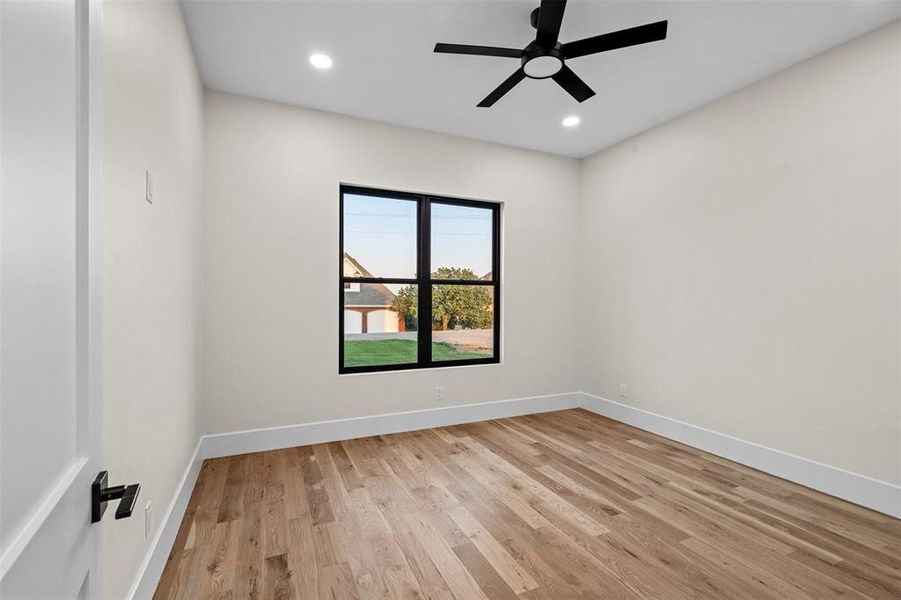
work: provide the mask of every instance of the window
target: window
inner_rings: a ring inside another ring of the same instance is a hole
[[[340,248],[339,373],[350,373],[499,362],[500,239],[499,204],[370,189],[351,186],[340,186]]]

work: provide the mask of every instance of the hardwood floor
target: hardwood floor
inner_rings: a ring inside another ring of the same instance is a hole
[[[445,599],[634,598],[901,598],[901,521],[876,513],[579,409],[216,459],[205,461],[155,598],[419,598]]]

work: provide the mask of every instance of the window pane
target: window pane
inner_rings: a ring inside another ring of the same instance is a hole
[[[388,285],[364,283],[354,283],[344,287],[344,367],[413,364],[418,360],[417,326],[417,286]]]
[[[494,290],[492,286],[472,285],[442,285],[433,285],[432,300],[432,361],[446,361],[491,358],[494,354]]]
[[[491,280],[492,258],[493,211],[491,209],[452,205],[433,202],[431,206],[431,265],[432,277],[436,279],[480,279]]]
[[[365,196],[345,193],[343,197],[344,239],[344,253],[343,276],[351,277],[415,278],[416,274],[417,246],[416,242],[417,228],[417,205],[415,201],[381,197]]]

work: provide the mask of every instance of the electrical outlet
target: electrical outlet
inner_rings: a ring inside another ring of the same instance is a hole
[[[153,522],[152,501],[145,504],[144,515],[144,535],[145,539],[149,538],[153,530]]]
[[[145,173],[145,200],[149,203],[153,204],[153,182],[152,175],[148,169]]]
[[[444,387],[442,386],[435,386],[434,391],[435,401],[439,401],[439,402],[444,400]]]
[[[626,398],[628,395],[628,388],[626,384],[621,383],[619,387],[619,396],[622,398]]]

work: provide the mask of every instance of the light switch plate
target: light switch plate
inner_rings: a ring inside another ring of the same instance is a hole
[[[148,502],[145,507],[144,512],[144,535],[145,539],[149,538],[153,530],[153,523],[152,502]]]
[[[145,173],[145,200],[149,203],[153,204],[153,182],[152,175],[148,169]]]

